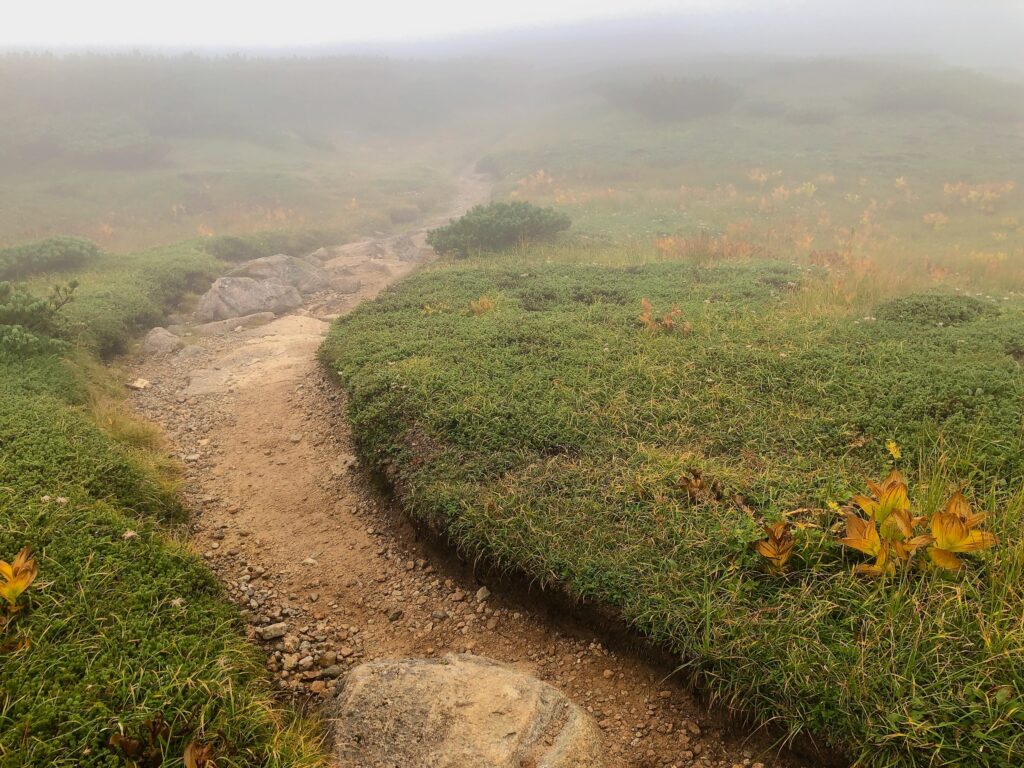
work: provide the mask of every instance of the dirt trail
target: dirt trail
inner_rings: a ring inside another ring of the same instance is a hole
[[[469,651],[520,667],[557,687],[594,715],[604,734],[609,766],[796,766],[796,762],[776,757],[767,738],[742,732],[702,707],[660,667],[607,647],[596,634],[548,610],[532,607],[529,596],[495,588],[495,594],[455,557],[419,541],[409,523],[370,488],[355,458],[350,428],[344,417],[345,398],[318,366],[315,353],[330,322],[408,273],[426,253],[423,229],[406,235],[333,248],[326,266],[363,283],[357,294],[317,294],[301,309],[259,327],[210,336],[186,335],[187,347],[171,356],[138,357],[132,373],[153,383],[131,397],[137,410],[163,427],[186,468],[185,495],[194,512],[192,541],[246,612],[252,636],[266,646],[268,668],[282,692],[315,700],[329,697],[346,668],[365,660]],[[487,198],[490,190],[483,179],[465,176],[452,216]]]

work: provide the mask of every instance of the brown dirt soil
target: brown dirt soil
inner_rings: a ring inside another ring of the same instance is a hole
[[[328,701],[346,669],[367,659],[438,656],[467,651],[513,665],[556,686],[595,717],[603,733],[608,766],[695,766],[710,767],[811,765],[778,753],[767,734],[754,734],[701,704],[666,665],[647,661],[519,588],[494,583],[449,551],[424,542],[401,513],[371,486],[355,457],[350,427],[345,418],[345,398],[314,357],[331,319],[348,312],[412,270],[426,253],[423,229],[403,237],[362,242],[330,249],[329,269],[362,282],[358,293],[314,295],[302,309],[255,328],[238,328],[219,335],[185,335],[186,346],[175,354],[132,359],[131,376],[147,379],[153,385],[130,396],[138,412],[161,425],[185,468],[184,495],[193,512],[191,540],[244,610],[252,638],[265,646],[268,670],[283,693],[311,702]],[[488,196],[488,186],[481,178],[466,176],[453,216]],[[410,255],[410,237],[418,250]]]

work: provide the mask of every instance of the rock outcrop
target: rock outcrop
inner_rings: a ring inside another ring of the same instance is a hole
[[[275,280],[257,280],[250,277],[230,276],[217,279],[206,293],[200,299],[196,313],[197,318],[204,322],[240,317],[262,312],[280,313],[294,309],[303,303],[302,295],[295,287]]]
[[[330,276],[319,266],[304,260],[283,254],[277,254],[250,261],[232,271],[229,276],[236,277],[246,277],[258,280],[273,280],[294,287],[303,295],[327,289]]]
[[[602,764],[601,733],[589,715],[551,686],[529,675],[480,657],[454,654],[442,658],[368,662],[351,670],[340,693],[334,722],[336,756],[340,765],[352,768],[520,768],[599,768]]]

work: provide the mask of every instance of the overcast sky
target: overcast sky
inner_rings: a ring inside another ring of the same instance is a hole
[[[272,0],[0,0],[0,48],[60,49],[145,48],[206,51],[276,49],[285,54],[308,47],[322,52],[337,47],[382,53],[459,51],[445,39],[475,33],[548,27],[581,21],[615,20],[660,14],[632,44],[641,49],[663,29],[673,52],[783,55],[888,55],[923,56],[952,64],[1024,71],[1024,0]],[[500,49],[504,41],[527,37],[478,36],[461,48],[477,54]],[[596,52],[609,57],[621,46],[606,39]],[[628,36],[631,26],[623,21],[610,26]],[[675,15],[684,21],[669,22],[663,15]],[[575,39],[571,33],[555,47]]]
[[[88,46],[291,46],[427,39],[485,30],[547,25],[577,20],[611,18],[650,12],[701,11],[759,4],[754,0],[277,0],[81,0],[1,0],[4,7],[0,17],[0,45],[41,47]]]

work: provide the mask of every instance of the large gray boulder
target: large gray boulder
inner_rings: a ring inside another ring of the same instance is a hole
[[[603,765],[600,732],[590,716],[551,686],[521,672],[478,656],[450,654],[443,659],[420,659],[370,662],[356,667],[348,675],[339,694],[334,722],[336,759],[347,768],[505,768],[599,768]]]
[[[217,279],[206,294],[201,297],[196,312],[197,319],[205,322],[240,317],[262,312],[282,313],[302,305],[303,299],[296,287],[273,280],[258,280],[248,277],[229,276]]]
[[[329,275],[319,266],[304,260],[283,254],[277,254],[249,261],[228,274],[233,277],[247,277],[259,280],[274,280],[294,287],[302,294],[312,293],[326,289],[329,282]]]

